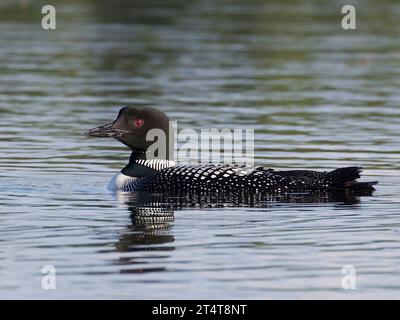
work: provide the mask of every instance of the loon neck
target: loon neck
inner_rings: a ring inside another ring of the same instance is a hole
[[[146,159],[146,152],[132,151],[129,161],[127,166],[120,171],[127,176],[136,177],[142,177],[152,175],[163,169],[168,167],[175,166],[175,162],[170,160],[164,159]]]

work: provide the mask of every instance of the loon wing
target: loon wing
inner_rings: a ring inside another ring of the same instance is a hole
[[[333,190],[347,190],[371,192],[375,190],[373,186],[377,184],[377,181],[363,182],[357,181],[362,171],[361,167],[342,167],[329,172],[320,172],[308,170],[277,171],[276,174],[277,174],[290,179],[301,182],[311,188]]]
[[[355,181],[360,177],[361,168],[357,167],[351,167],[341,168],[328,172],[321,172],[306,170],[275,171],[272,169],[267,169],[260,167],[249,167],[237,165],[180,165],[166,168],[158,172],[154,175],[141,179],[141,187],[137,189],[159,192],[186,192],[190,191],[211,192],[254,192],[273,193],[277,192],[281,193],[290,192],[310,192],[321,190],[341,191],[348,190],[370,193],[374,190],[373,186],[377,182],[359,182]]]

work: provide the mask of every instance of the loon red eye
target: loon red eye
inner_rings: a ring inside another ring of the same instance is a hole
[[[135,122],[134,123],[136,127],[140,127],[144,124],[144,120],[142,119],[135,119]]]

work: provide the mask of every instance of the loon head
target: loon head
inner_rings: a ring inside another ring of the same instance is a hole
[[[171,156],[169,150],[172,150],[170,143],[171,139],[170,134],[173,134],[169,127],[169,119],[165,113],[157,109],[148,107],[143,108],[137,107],[127,106],[120,109],[118,116],[116,120],[107,124],[93,128],[86,133],[90,136],[97,137],[113,137],[132,149],[132,155],[143,158],[154,158],[167,159]]]

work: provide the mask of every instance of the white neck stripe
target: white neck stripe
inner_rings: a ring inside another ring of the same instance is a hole
[[[155,170],[161,170],[168,167],[175,166],[175,162],[173,161],[162,159],[150,159],[148,160],[140,159],[135,161],[135,163]]]

